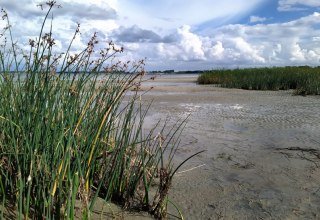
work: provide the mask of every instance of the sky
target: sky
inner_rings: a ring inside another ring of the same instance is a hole
[[[320,66],[320,0],[90,0],[56,0],[61,7],[53,9],[53,31],[57,49],[63,51],[67,47],[79,22],[81,35],[76,39],[72,50],[76,51],[86,46],[86,43],[94,32],[98,32],[100,46],[112,40],[118,45],[124,47],[124,52],[118,59],[123,60],[135,60],[146,59],[146,70],[162,70],[173,69],[177,71],[190,70],[203,70],[221,68],[303,65]],[[36,6],[42,1],[34,0],[0,0],[0,6],[8,12],[14,38],[20,43],[22,48],[27,49],[30,38],[35,38],[39,32],[45,11]],[[4,25],[1,20],[0,29]]]

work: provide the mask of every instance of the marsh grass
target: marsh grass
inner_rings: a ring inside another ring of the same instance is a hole
[[[165,218],[168,192],[172,179],[178,168],[195,154],[188,158],[180,165],[174,167],[173,158],[179,144],[179,135],[186,121],[179,122],[169,130],[165,124],[158,124],[148,133],[144,133],[143,124],[149,105],[143,104],[137,88],[131,97],[124,100],[126,92],[138,86],[144,73],[142,61],[134,63],[110,63],[122,50],[110,42],[105,49],[101,49],[97,58],[95,48],[98,42],[95,33],[81,53],[71,54],[72,42],[80,32],[78,27],[67,51],[57,55],[53,53],[54,43],[51,24],[49,33],[44,33],[44,26],[52,9],[56,6],[55,1],[45,3],[49,8],[43,22],[43,26],[37,39],[30,40],[30,52],[19,52],[18,47],[13,38],[7,13],[2,9],[2,17],[7,24],[1,36],[2,44],[0,54],[0,206],[0,218],[33,219],[73,219],[77,211],[76,203],[81,203],[80,213],[84,219],[88,219],[98,198],[115,202],[126,208],[134,208],[147,211],[157,218]],[[102,72],[106,74],[103,81],[98,80]],[[130,72],[130,74],[120,74],[124,72]],[[159,184],[154,184],[156,178]]]
[[[314,68],[306,66],[302,66],[300,67],[284,67],[262,68],[257,68],[237,69],[229,70],[225,69],[221,70],[212,70],[200,75],[198,79],[198,84],[214,84],[228,88],[235,88],[253,90],[288,90],[290,89],[295,90],[293,94],[302,95],[320,95],[320,68],[316,67]]]

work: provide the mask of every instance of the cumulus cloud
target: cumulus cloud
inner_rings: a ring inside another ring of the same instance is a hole
[[[213,59],[216,60],[222,60],[224,56],[225,50],[223,43],[220,41],[214,42],[210,39],[206,38],[208,39],[204,39],[204,47],[208,49],[205,51],[206,57],[208,57],[209,60]]]
[[[178,39],[178,47],[182,50],[183,54],[182,56],[184,60],[191,60],[189,59],[196,60],[200,60],[205,58],[202,43],[200,37],[190,31],[191,27],[187,25],[183,26],[177,30]]]
[[[264,17],[254,16],[250,16],[250,23],[254,23],[267,21],[266,20],[266,18]]]
[[[278,10],[281,11],[290,11],[301,10],[305,10],[307,6],[308,7],[320,7],[320,1],[318,0],[279,0],[278,6]]]
[[[260,55],[261,51],[261,49],[256,45],[252,45],[246,41],[246,40],[240,37],[237,37],[230,40],[233,42],[234,46],[235,49],[240,52],[244,59],[248,60],[246,61],[250,61],[253,63],[265,63],[265,59]]]

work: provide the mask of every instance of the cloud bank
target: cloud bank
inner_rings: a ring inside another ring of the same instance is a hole
[[[158,42],[130,43],[126,45],[130,49],[129,54],[133,56],[148,57],[152,66],[156,66],[159,60],[167,60],[171,63],[181,64],[179,66],[186,65],[187,62],[195,63],[198,61],[196,68],[202,69],[220,67],[254,66],[295,65],[320,65],[320,31],[318,27],[320,26],[320,13],[314,13],[312,14],[290,22],[282,23],[247,25],[236,24],[222,26],[211,31],[210,35],[205,36],[192,32],[192,28],[186,25],[179,28],[171,35],[172,42]]]

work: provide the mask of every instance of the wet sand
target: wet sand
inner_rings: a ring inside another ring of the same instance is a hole
[[[188,122],[181,137],[182,141],[180,149],[177,154],[176,163],[196,152],[202,150],[207,151],[194,158],[181,168],[175,178],[169,197],[181,210],[186,219],[320,219],[320,107],[320,96],[293,96],[291,91],[253,91],[230,89],[199,85],[195,83],[196,75],[180,75],[168,76],[164,75],[153,81],[143,83],[142,88],[155,87],[142,97],[146,101],[154,100],[146,120],[146,129],[162,118],[170,117],[172,122],[189,115]],[[169,207],[170,214],[178,215],[173,207]]]

